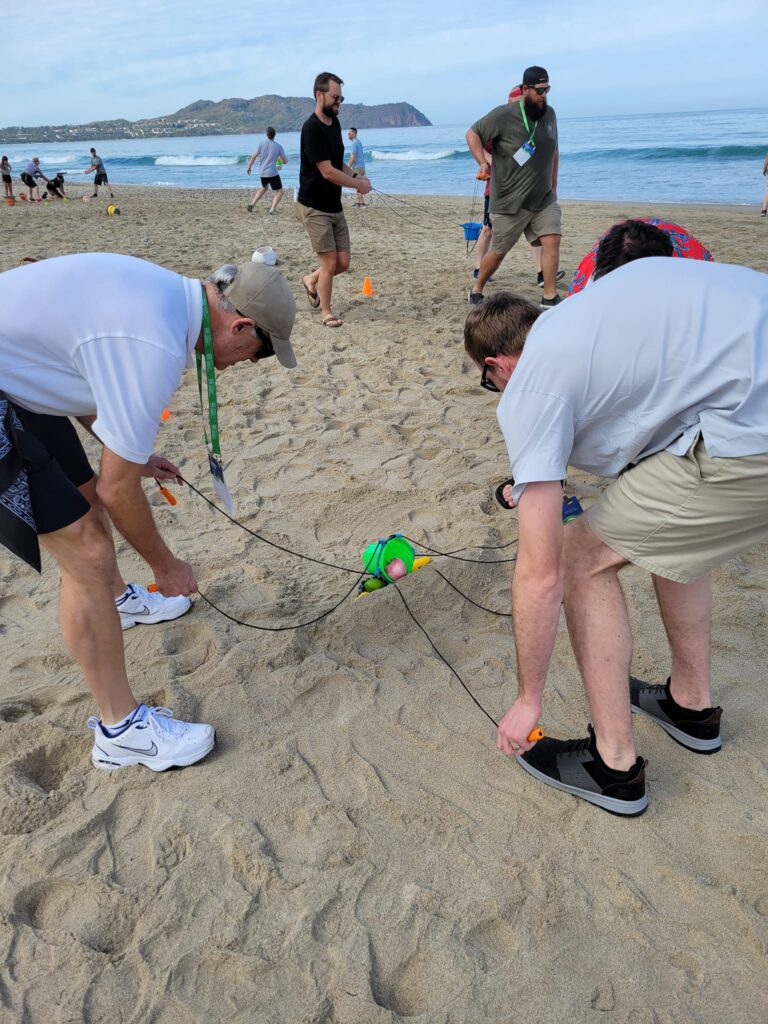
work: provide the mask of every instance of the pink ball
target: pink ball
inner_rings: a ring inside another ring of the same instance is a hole
[[[401,579],[409,573],[405,564],[401,559],[395,558],[387,565],[385,571],[387,576],[388,576],[393,580]]]

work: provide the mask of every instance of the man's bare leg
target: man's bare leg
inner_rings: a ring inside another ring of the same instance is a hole
[[[478,275],[473,285],[472,292],[477,293],[482,293],[485,285],[490,277],[492,277],[503,261],[505,254],[496,253],[492,248],[485,255],[480,265]]]
[[[283,196],[283,189],[279,189],[274,191],[273,197],[270,209],[270,213],[274,213],[280,203]]]
[[[93,512],[98,518],[107,534],[112,538],[112,525],[105,508],[98,496],[96,486],[98,478],[95,474],[91,479],[78,488],[89,503]],[[115,567],[113,594],[115,598],[121,597],[127,585],[116,562]]]
[[[320,266],[311,274],[303,278],[304,282],[311,291],[315,291],[319,295],[322,318],[324,319],[332,315],[331,308],[331,301],[333,282],[333,277],[349,270],[350,260],[350,252],[342,252],[331,251],[319,254]]]
[[[541,244],[541,270],[543,277],[543,298],[548,299],[554,298],[556,294],[556,276],[559,264],[560,235],[542,235],[539,240]]]
[[[114,546],[98,515],[92,510],[76,522],[53,533],[40,535],[40,542],[56,560],[61,572],[60,621],[62,634],[69,653],[81,668],[98,707],[102,721],[107,725],[121,721],[135,709],[138,703],[129,685],[126,670],[121,627],[113,596],[116,561]]]
[[[675,701],[683,707],[696,710],[712,707],[711,688],[711,630],[712,608],[711,578],[707,575],[691,583],[683,584],[653,575],[653,582],[672,656],[671,677],[671,693]]]
[[[251,210],[267,191],[267,188],[261,186],[255,193],[249,205],[249,209]]]
[[[600,755],[609,767],[619,770],[630,770],[636,759],[631,720],[628,681],[632,649],[632,638],[623,591],[618,579],[618,571],[628,563],[596,537],[583,517],[566,526],[564,552],[564,603],[569,634],[589,703]]]

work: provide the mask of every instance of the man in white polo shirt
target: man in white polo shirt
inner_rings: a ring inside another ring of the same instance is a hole
[[[465,348],[482,373],[483,386],[502,393],[497,415],[506,442],[514,484],[511,497],[519,507],[519,544],[513,587],[514,621],[518,667],[518,697],[499,725],[497,745],[537,779],[621,815],[637,815],[647,808],[643,759],[636,757],[630,711],[648,716],[685,748],[702,755],[719,751],[721,708],[712,706],[710,686],[711,570],[768,537],[768,275],[730,265],[656,257],[640,259],[612,272],[543,317],[527,299],[501,292],[470,312],[465,328]],[[594,725],[587,738],[569,741],[546,738],[533,745],[527,738],[538,721],[562,601]],[[651,572],[671,651],[671,675],[664,686],[629,678],[632,638],[618,572],[630,562]],[[569,465],[615,479],[586,515],[563,528],[561,482]]]
[[[289,339],[295,316],[293,295],[278,270],[260,264],[226,265],[202,283],[133,257],[110,254],[81,254],[50,259],[0,275],[0,542],[39,569],[39,543],[57,560],[61,574],[61,631],[71,655],[79,663],[101,715],[88,721],[94,733],[93,764],[109,769],[140,763],[156,771],[193,763],[208,754],[214,743],[213,726],[174,721],[165,709],[148,708],[134,697],[126,673],[119,612],[114,600],[117,572],[114,546],[105,513],[152,569],[160,594],[185,601],[198,588],[192,567],[174,556],[160,536],[141,485],[142,477],[169,479],[179,474],[175,466],[152,451],[162,415],[195,355],[212,346],[212,362],[218,371],[243,360],[256,362],[274,354],[285,367],[297,365]],[[99,474],[95,477],[68,416],[78,419],[103,445]]]

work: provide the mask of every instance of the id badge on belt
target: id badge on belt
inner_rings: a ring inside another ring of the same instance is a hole
[[[518,165],[522,166],[535,154],[536,150],[535,144],[531,141],[526,141],[513,156],[513,158]]]

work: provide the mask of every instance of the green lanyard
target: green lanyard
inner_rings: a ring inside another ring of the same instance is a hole
[[[538,122],[534,123],[533,131],[531,131],[524,107],[523,101],[519,99],[519,106],[523,122],[526,130],[529,136],[529,140],[532,146],[534,145],[534,138]]]
[[[207,387],[208,413],[211,435],[210,444],[205,424],[205,413],[203,404],[202,385],[202,356],[201,352],[196,352],[198,387],[201,411],[203,418],[203,430],[206,446],[216,455],[221,456],[219,436],[215,374],[211,326],[209,310],[206,294],[203,288],[202,301],[203,314],[202,327],[204,344],[205,368]]]

